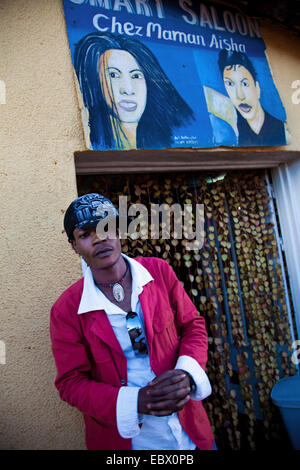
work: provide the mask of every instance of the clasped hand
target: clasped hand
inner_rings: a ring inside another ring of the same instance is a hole
[[[157,416],[167,416],[182,409],[189,400],[190,384],[189,378],[183,370],[177,369],[169,370],[158,376],[150,382],[144,387],[140,389],[138,399],[138,412],[144,414],[149,414]]]

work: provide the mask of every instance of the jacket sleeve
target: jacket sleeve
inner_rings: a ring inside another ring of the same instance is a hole
[[[175,316],[175,321],[180,338],[179,356],[189,356],[196,360],[199,363],[203,370],[205,370],[207,360],[208,338],[204,317],[199,314],[195,306],[189,297],[173,270],[168,264],[167,262],[164,262],[164,277],[168,290],[170,303]]]
[[[84,340],[77,315],[71,315],[69,311],[65,308],[58,309],[55,303],[51,310],[50,323],[50,335],[52,343],[52,349],[57,369],[57,373],[55,385],[59,392],[61,399],[71,405],[77,408],[86,415],[109,427],[116,427],[116,405],[118,392],[120,387],[115,387],[105,383],[95,381],[91,376],[92,364],[89,358],[87,350],[84,344]]]

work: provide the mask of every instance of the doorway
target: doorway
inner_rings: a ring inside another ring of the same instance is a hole
[[[201,172],[119,175],[77,175],[78,195],[90,192],[98,192],[110,198],[115,205],[119,207],[119,196],[127,196],[128,204],[170,204],[191,205],[204,204],[204,244],[199,250],[188,250],[184,241],[173,236],[154,239],[150,235],[143,238],[122,240],[122,249],[129,257],[158,256],[169,262],[201,315],[205,317],[209,338],[207,373],[211,381],[213,392],[203,403],[208,414],[219,449],[252,450],[275,448],[279,445],[283,448],[291,448],[278,411],[271,402],[270,393],[273,386],[280,378],[297,374],[296,367],[291,359],[295,327],[292,305],[280,242],[280,228],[277,223],[275,203],[271,196],[268,173],[264,170],[207,173]]]

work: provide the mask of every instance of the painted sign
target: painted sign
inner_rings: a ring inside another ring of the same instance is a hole
[[[193,0],[179,0],[171,2],[166,0],[63,0],[71,55],[82,98],[83,119],[88,148],[95,150],[103,150],[181,148],[200,148],[222,146],[238,147],[261,146],[279,146],[288,143],[285,112],[271,74],[265,53],[265,46],[257,21],[218,5],[199,3]]]

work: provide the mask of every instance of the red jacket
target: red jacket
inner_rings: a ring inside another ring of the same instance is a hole
[[[116,404],[119,388],[127,383],[127,368],[126,359],[104,310],[92,311],[81,315],[77,314],[83,288],[82,278],[63,293],[51,308],[50,330],[53,352],[57,369],[55,384],[59,392],[61,399],[78,408],[85,416],[87,449],[126,450],[131,449],[131,439],[123,439],[118,432],[116,418]],[[174,368],[179,355],[187,355],[196,359],[204,370],[207,359],[207,335],[204,318],[198,315],[195,307],[167,262],[156,258],[139,258],[137,259],[150,273],[155,280],[145,285],[139,297],[143,313],[149,350],[149,357],[152,370],[157,375]],[[178,414],[182,427],[199,449],[208,450],[212,448],[213,437],[209,422],[201,401],[190,400]]]

